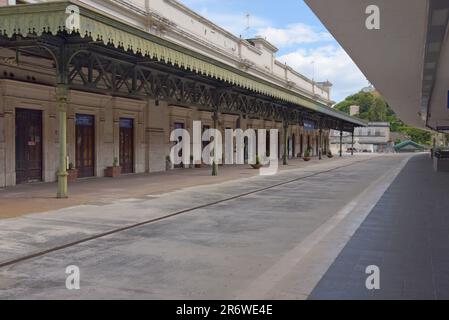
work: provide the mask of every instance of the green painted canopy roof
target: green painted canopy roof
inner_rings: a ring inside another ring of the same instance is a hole
[[[191,50],[183,47],[117,20],[109,15],[92,10],[85,5],[75,0],[46,3],[0,7],[0,34],[11,36],[15,33],[19,33],[25,36],[30,33],[41,34],[48,31],[55,34],[73,21],[69,19],[74,10],[79,10],[79,28],[75,30],[66,30],[70,32],[77,31],[83,36],[89,36],[106,44],[111,42],[116,46],[122,46],[126,49],[130,49],[135,53],[140,52],[148,55],[152,58],[190,70],[270,97],[298,105],[359,126],[366,126],[365,122],[333,109],[319,102],[244,72],[238,69]]]
[[[421,145],[413,141],[409,140],[402,142],[394,146],[395,150],[397,151],[402,149],[408,146],[411,146],[417,149],[422,150],[426,149],[426,146]]]

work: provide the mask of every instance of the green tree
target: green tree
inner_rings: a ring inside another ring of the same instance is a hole
[[[390,127],[392,132],[399,132],[404,134],[411,140],[424,145],[432,145],[432,135],[430,132],[405,125],[398,117],[382,96],[378,92],[374,91],[375,92],[360,92],[347,97],[345,100],[339,103],[334,107],[335,109],[346,113],[350,113],[350,106],[355,105],[360,106],[360,113],[356,116],[366,121],[373,122],[390,122]],[[396,141],[397,143],[402,141]]]

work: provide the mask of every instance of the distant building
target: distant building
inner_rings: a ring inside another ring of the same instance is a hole
[[[427,150],[428,148],[413,141],[409,140],[398,144],[394,146],[395,151],[400,153],[415,152],[422,152]]]
[[[351,107],[350,105],[350,115],[353,116],[358,116],[360,113],[360,106],[356,105],[352,105]]]
[[[394,148],[394,145],[391,140],[390,123],[388,122],[370,122],[367,127],[356,127],[354,133],[354,148],[356,152],[393,152]],[[340,149],[340,131],[332,130],[330,139],[331,149],[334,153],[338,153]],[[352,147],[352,138],[350,133],[343,132],[343,152],[345,152]]]

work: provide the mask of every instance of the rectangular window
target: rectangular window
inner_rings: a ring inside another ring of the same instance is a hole
[[[120,127],[123,128],[132,129],[133,127],[133,123],[134,123],[133,119],[121,118],[120,121]]]
[[[81,126],[93,126],[94,124],[94,117],[90,115],[83,115],[77,114],[76,117],[76,125]]]

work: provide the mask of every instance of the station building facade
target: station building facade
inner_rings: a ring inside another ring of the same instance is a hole
[[[26,47],[20,47],[18,38],[4,35],[6,46],[0,46],[0,187],[39,181],[50,182],[56,181],[61,170],[61,163],[77,169],[79,178],[103,177],[106,168],[118,163],[125,174],[158,172],[169,170],[166,159],[173,144],[170,140],[170,133],[177,128],[185,128],[191,132],[193,121],[202,121],[203,128],[232,129],[279,129],[279,156],[285,154],[290,158],[303,156],[305,150],[311,149],[314,156],[329,149],[329,126],[318,126],[318,121],[289,123],[287,127],[279,118],[224,111],[218,113],[187,103],[174,103],[169,100],[152,96],[136,98],[91,88],[99,83],[92,81],[93,72],[82,71],[89,68],[74,66],[68,77],[74,85],[64,95],[64,113],[61,113],[61,100],[56,85],[55,62],[41,55],[40,51],[27,51]],[[350,118],[331,111],[330,82],[317,83],[303,76],[275,59],[276,48],[264,39],[258,38],[244,40],[232,35],[174,0],[147,1],[96,1],[94,6],[90,1],[71,1],[66,4],[80,6],[97,15],[120,21],[121,25],[145,32],[171,45],[199,52],[205,61],[213,61],[245,73],[250,77],[280,88],[293,96],[300,96],[310,103],[320,105],[328,117],[345,123],[347,128],[361,123]],[[2,1],[0,5],[0,15],[5,8],[4,17],[25,12],[31,16],[43,10],[33,11],[36,6],[44,6],[47,1]],[[95,70],[97,79],[104,77],[101,70]],[[85,91],[79,83],[88,82],[85,78],[90,79]],[[129,86],[126,78],[121,81],[122,86]],[[26,36],[30,41],[36,37]]]
[[[103,177],[105,168],[114,165],[114,160],[118,160],[124,174],[161,172],[168,169],[166,159],[173,144],[170,140],[170,134],[174,129],[183,128],[192,133],[193,121],[201,121],[204,130],[213,128],[212,113],[195,109],[168,105],[165,101],[142,101],[75,91],[71,91],[69,95],[67,122],[67,141],[68,165],[77,168],[79,177]],[[57,103],[53,87],[33,83],[7,79],[0,79],[0,186],[4,187],[24,183],[41,181],[48,182],[56,181],[58,168],[58,122]],[[288,152],[289,158],[301,157],[307,148],[311,148],[314,156],[318,154],[319,133],[317,129],[307,130],[297,124],[288,128]],[[222,133],[226,129],[278,129],[280,138],[279,154],[282,158],[284,145],[282,122],[245,118],[229,114],[220,114],[218,123]],[[328,130],[322,130],[324,151],[328,148]]]

